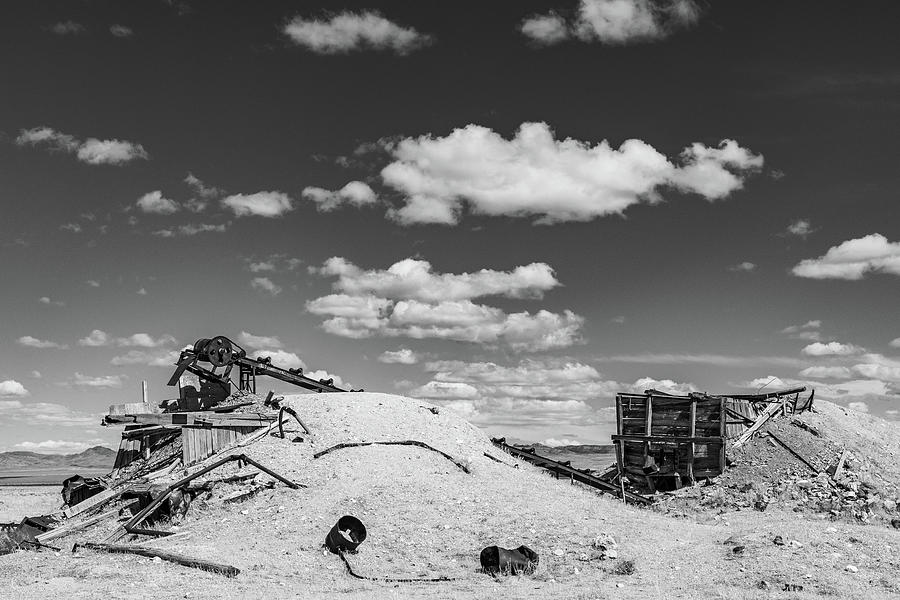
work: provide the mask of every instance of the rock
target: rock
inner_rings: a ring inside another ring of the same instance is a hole
[[[776,545],[782,546],[784,545],[784,541],[782,537],[782,536],[779,535],[774,537],[773,542]]]
[[[891,522],[892,527],[896,529],[900,529],[900,519],[892,519]]]
[[[896,501],[888,499],[887,499],[883,501],[883,505],[884,509],[888,511],[892,511],[896,510],[897,506],[897,505]]]
[[[859,568],[851,564],[846,566],[844,570],[851,573],[857,573]]]
[[[560,548],[556,548],[553,552],[554,555],[560,557],[564,556],[565,552]]]
[[[802,548],[803,544],[796,540],[789,540],[788,545],[792,548]]]
[[[601,559],[614,559],[618,558],[618,545],[615,539],[608,533],[602,533],[595,537],[591,544],[595,551],[592,554],[592,558]]]

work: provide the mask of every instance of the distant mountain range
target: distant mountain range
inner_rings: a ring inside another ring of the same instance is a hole
[[[95,446],[76,454],[42,454],[26,451],[16,451],[0,453],[0,471],[52,470],[76,468],[87,469],[111,469],[115,461],[116,451],[102,446]]]
[[[535,448],[535,454],[556,454],[563,453],[586,454],[615,454],[615,448],[612,444],[604,445],[579,445],[557,446],[548,446],[538,443],[533,444],[514,444],[522,448]]]

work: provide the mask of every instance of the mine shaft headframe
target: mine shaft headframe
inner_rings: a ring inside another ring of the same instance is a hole
[[[225,336],[218,336],[211,338],[202,338],[197,340],[191,349],[182,350],[176,368],[167,385],[175,386],[184,372],[188,371],[198,376],[201,380],[214,381],[228,387],[232,368],[237,365],[240,371],[240,389],[255,393],[256,389],[255,380],[258,375],[265,375],[303,388],[320,392],[342,392],[346,391],[334,385],[332,380],[317,380],[304,376],[301,369],[283,369],[271,364],[271,358],[248,358],[246,350]],[[208,363],[213,368],[208,368],[198,363]],[[220,368],[224,369],[220,373],[216,370]]]

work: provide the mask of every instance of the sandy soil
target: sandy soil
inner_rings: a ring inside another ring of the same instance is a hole
[[[61,552],[21,552],[0,559],[0,597],[37,598],[65,596],[71,598],[297,597],[394,598],[814,598],[896,598],[899,533],[887,528],[824,520],[821,516],[770,509],[764,513],[742,510],[678,518],[631,506],[549,475],[499,452],[479,430],[445,410],[436,415],[419,408],[427,403],[383,394],[350,393],[294,397],[293,404],[315,435],[302,443],[268,437],[247,449],[248,455],[308,488],[295,490],[279,485],[237,505],[217,501],[231,489],[217,489],[212,497],[195,503],[178,529],[182,536],[152,541],[150,545],[237,566],[243,572],[235,579],[133,556]],[[368,538],[351,559],[357,572],[373,576],[454,578],[452,582],[399,584],[362,581],[350,578],[338,558],[321,550],[323,538],[343,514],[357,515],[368,527]],[[477,572],[480,549],[493,544],[512,548],[525,543],[541,555],[540,567],[534,576],[495,579]],[[316,460],[312,454],[340,442],[419,439],[467,464],[469,474],[436,453],[414,447],[374,446],[339,450]],[[618,560],[591,560],[591,540],[605,532],[620,542]],[[635,565],[632,575],[618,574],[627,560]],[[803,586],[803,592],[782,592],[784,584]],[[59,547],[69,549],[75,538],[58,540]],[[483,456],[484,451],[504,460],[502,465]],[[102,537],[102,530],[83,537]],[[785,545],[772,543],[780,535]]]
[[[59,485],[52,486],[0,486],[0,522],[20,522],[24,516],[35,516],[52,512],[59,508],[62,502]]]

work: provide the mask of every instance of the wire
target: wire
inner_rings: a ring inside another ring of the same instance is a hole
[[[338,554],[344,563],[349,574],[355,578],[364,580],[401,583],[432,582],[443,582],[454,581],[457,579],[444,576],[436,578],[399,578],[377,577],[371,577],[358,574],[354,572],[343,551],[339,550]]]

